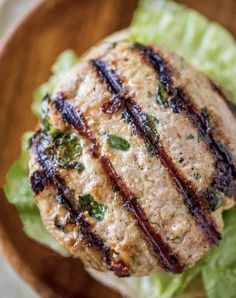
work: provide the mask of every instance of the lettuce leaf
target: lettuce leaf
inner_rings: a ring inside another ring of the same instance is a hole
[[[218,247],[213,248],[210,253],[205,260],[205,265],[202,269],[202,275],[205,289],[209,298],[234,298],[236,291],[236,208],[233,208],[225,213],[224,217],[225,223],[225,227],[223,239],[220,243]]]
[[[139,4],[138,8],[135,12],[131,27],[130,39],[146,44],[154,43],[161,43],[173,50],[198,67],[224,87],[232,97],[233,100],[236,104],[236,90],[235,86],[236,68],[236,44],[234,39],[228,31],[218,24],[210,21],[198,12],[176,3],[172,1],[164,0],[142,0]]]
[[[33,98],[32,109],[35,115],[38,116],[40,115],[41,107],[41,102],[44,96],[48,93],[52,92],[55,87],[60,80],[66,72],[70,70],[74,64],[75,65],[78,61],[78,58],[76,54],[73,50],[68,49],[60,54],[51,68],[52,75],[47,82],[46,82],[41,85],[34,91]]]
[[[29,154],[27,151],[28,142],[33,132],[27,132],[22,138],[22,153],[20,159],[15,161],[9,170],[6,176],[6,182],[4,189],[5,194],[10,203],[14,204],[18,209],[25,233],[31,238],[39,242],[47,245],[61,253],[65,254],[64,250],[61,247],[51,236],[47,231],[42,222],[37,205],[36,205],[31,188],[28,182],[28,170]],[[34,100],[32,106],[34,113],[39,116],[41,108],[41,102],[43,97],[48,93],[52,92],[58,82],[65,72],[67,72],[78,60],[78,58],[72,50],[67,50],[60,55],[52,67],[52,75],[47,82],[38,87],[34,93]]]
[[[157,272],[151,275],[146,277],[140,278],[138,286],[141,294],[140,297],[145,298],[170,298],[179,293],[183,292],[187,287],[190,281],[191,281],[200,273],[201,269],[201,265],[197,265],[189,269],[183,273],[179,275],[174,275],[167,273],[161,273]]]

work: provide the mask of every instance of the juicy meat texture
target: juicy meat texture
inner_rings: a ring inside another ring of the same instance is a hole
[[[30,179],[44,224],[57,241],[63,245],[71,255],[81,258],[85,265],[101,271],[111,270],[118,276],[134,275],[138,276],[147,275],[154,271],[166,271],[178,273],[192,266],[208,252],[210,248],[220,240],[223,228],[222,211],[233,206],[235,197],[236,125],[235,116],[230,110],[216,86],[202,73],[196,70],[182,59],[162,46],[146,47],[128,41],[110,42],[106,41],[91,49],[68,75],[63,78],[48,101],[47,120],[52,128],[46,133],[43,128],[34,135],[31,150]],[[73,166],[59,166],[52,155],[57,151],[47,150],[47,144],[57,142],[50,134],[56,127],[63,133],[73,133],[79,140],[82,152],[74,157],[73,162],[84,166],[80,172]],[[85,207],[84,201],[92,199],[95,204]]]

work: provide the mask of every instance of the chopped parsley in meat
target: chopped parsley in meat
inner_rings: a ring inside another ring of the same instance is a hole
[[[85,195],[79,195],[76,197],[76,201],[78,201],[80,207],[84,212],[88,212],[90,216],[98,220],[99,221],[103,220],[107,208],[106,206],[95,201],[92,195],[91,194],[87,194]]]
[[[149,138],[152,140],[152,144],[158,144],[159,140],[159,134],[157,130],[157,126],[159,125],[159,120],[155,117],[151,115],[145,115],[146,124],[145,131],[146,129],[147,138]],[[148,140],[145,141],[145,146],[147,151],[150,156],[154,156],[153,146],[152,146]]]
[[[44,146],[48,147],[46,149],[48,153],[53,160],[54,163],[60,168],[70,169],[74,169],[79,173],[83,171],[84,170],[84,166],[81,162],[75,161],[82,153],[82,149],[79,138],[73,133],[64,133],[59,130],[54,128],[54,129],[51,128],[49,132],[51,135],[51,142],[50,142]]]
[[[130,146],[129,142],[126,140],[118,136],[111,134],[107,134],[106,136],[107,142],[110,147],[118,150],[125,151],[129,150]]]
[[[162,105],[167,108],[168,107],[169,107],[168,97],[169,97],[164,85],[163,84],[159,84],[156,97],[156,102],[160,105]]]
[[[204,195],[205,199],[208,201],[209,207],[209,211],[212,212],[216,210],[222,205],[224,198],[224,194],[218,191],[213,187],[209,187],[205,190]]]
[[[194,178],[197,180],[201,179],[201,174],[198,172],[197,172],[193,174]]]
[[[194,137],[191,133],[186,136],[186,140],[190,140],[194,139]]]
[[[60,163],[60,164],[65,165],[69,164],[72,161],[81,155],[82,151],[82,147],[81,146],[80,141],[76,135],[72,133],[66,133],[61,136],[56,138],[55,143],[57,150],[57,156]]]

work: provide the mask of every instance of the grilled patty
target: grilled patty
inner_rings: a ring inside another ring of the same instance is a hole
[[[192,266],[208,252],[211,247],[220,241],[223,228],[222,211],[233,206],[236,192],[235,182],[236,140],[236,119],[225,95],[219,87],[202,73],[196,70],[182,59],[162,46],[147,46],[123,40],[118,42],[104,42],[90,50],[70,73],[63,78],[53,94],[46,96],[43,102],[42,117],[42,124],[32,138],[30,169],[30,180],[44,224],[54,237],[75,257],[80,257],[86,266],[102,271],[110,270],[120,277],[132,275],[141,276],[156,271],[164,271],[179,273]]]

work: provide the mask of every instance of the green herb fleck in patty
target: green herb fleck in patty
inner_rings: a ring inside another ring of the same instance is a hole
[[[194,178],[197,180],[199,180],[201,178],[201,174],[198,172],[197,172],[193,174]]]
[[[223,203],[224,197],[223,193],[220,192],[215,189],[215,188],[211,186],[207,188],[203,194],[203,195],[208,202],[209,206],[209,211],[212,212],[218,209],[222,204]]]
[[[156,102],[160,105],[162,105],[167,108],[168,107],[169,107],[168,97],[169,97],[164,85],[160,84],[158,87],[158,89],[156,97]]]
[[[98,220],[99,221],[103,220],[107,208],[106,206],[95,201],[92,195],[91,194],[88,194],[84,195],[80,195],[76,197],[76,199],[78,202],[80,207],[83,211],[84,212],[88,212],[90,216]]]
[[[82,149],[79,138],[73,133],[66,133],[61,136],[56,138],[55,141],[56,146],[57,150],[57,155],[58,159],[61,163],[65,164],[69,163],[78,157],[82,154]]]
[[[194,139],[194,136],[192,134],[188,134],[186,137],[186,140],[190,140]]]
[[[108,145],[112,148],[123,151],[128,151],[130,147],[130,145],[128,141],[122,138],[112,134],[107,134],[109,135],[106,135]]]
[[[46,148],[47,152],[53,161],[58,167],[66,169],[75,169],[79,173],[84,170],[84,165],[76,160],[82,153],[82,148],[80,143],[80,139],[73,133],[62,133],[59,129],[51,127],[48,133],[51,137],[51,142],[45,145],[48,147]]]

